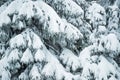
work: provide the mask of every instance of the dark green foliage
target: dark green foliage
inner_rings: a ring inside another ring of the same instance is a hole
[[[0,6],[4,4],[4,3],[8,1],[9,0],[0,0]]]

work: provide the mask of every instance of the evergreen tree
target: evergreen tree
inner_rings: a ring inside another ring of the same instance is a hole
[[[83,0],[10,0],[2,5],[0,8],[0,80],[120,80],[119,55],[120,57],[120,28],[119,24],[120,20],[119,5],[115,3],[119,2],[117,1],[113,4],[103,4],[107,6],[102,7],[99,3],[99,1]]]

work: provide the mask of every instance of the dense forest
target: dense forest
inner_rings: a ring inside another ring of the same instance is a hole
[[[120,0],[0,0],[0,80],[120,80]]]

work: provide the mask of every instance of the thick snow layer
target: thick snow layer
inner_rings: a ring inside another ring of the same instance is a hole
[[[88,63],[89,63],[91,52],[93,48],[93,46],[89,46],[87,47],[80,52],[79,58],[81,62],[82,67],[83,67]]]
[[[106,38],[107,39],[106,42],[105,48],[109,51],[120,51],[120,44],[118,39],[116,35],[112,33],[111,33],[107,35]]]
[[[11,80],[11,75],[9,71],[8,70],[4,70],[3,72],[2,70],[2,76],[1,80]]]
[[[94,52],[105,52],[110,53],[108,55],[112,57],[114,57],[118,55],[120,51],[120,46],[119,48],[120,44],[118,38],[114,33],[109,33],[111,34],[105,35],[99,34],[100,35],[99,38],[98,37],[97,39],[98,35],[97,36],[96,38],[95,35],[97,34],[93,33],[92,35],[91,33],[90,39],[93,44],[94,48]],[[99,29],[98,32],[95,32],[98,33],[102,33],[106,31],[101,31],[99,32]]]
[[[35,61],[39,61],[40,62],[45,61],[45,59],[46,57],[44,52],[42,51],[44,50],[38,49],[36,53],[35,54]]]
[[[22,34],[20,34],[10,39],[9,44],[11,48],[17,48],[15,47],[19,48],[22,47],[22,48],[26,47],[26,43]]]
[[[96,63],[98,59],[98,56],[91,56],[92,52],[92,51],[94,48],[94,46],[92,45],[90,46],[89,46],[82,50],[79,56],[80,62],[81,60],[81,64],[83,68],[83,70],[81,75],[81,79],[83,80],[87,80],[92,78],[91,74],[93,73],[95,78],[97,74],[96,75],[97,71],[97,64]]]
[[[66,71],[62,65],[57,61],[56,60],[58,59],[54,59],[54,61],[48,62],[44,67],[42,71],[42,75],[43,75],[48,78],[52,77],[58,80],[60,79],[64,79],[65,77],[65,80],[71,80],[79,77],[77,76],[72,74]],[[54,56],[53,58],[55,58]],[[52,55],[51,56],[52,58]],[[53,67],[53,65],[54,65],[54,66]],[[79,80],[79,79],[78,78],[78,80]]]
[[[67,39],[72,40],[76,40],[84,38],[83,37],[82,33],[79,31],[81,30],[79,30],[74,26],[66,21],[66,20],[63,19],[63,21],[66,25],[65,28],[65,32]]]
[[[71,12],[70,15],[74,15],[78,16],[78,15],[83,18],[84,13],[81,7],[77,5],[76,4],[76,3],[71,0],[62,0],[64,5],[66,5],[65,9],[66,11],[65,12],[67,15],[70,11]],[[62,4],[62,6],[63,6],[63,5]]]
[[[29,1],[29,2],[23,4],[19,11],[18,17],[19,16],[25,16],[27,20],[28,19],[29,19],[33,17],[38,16],[35,18],[40,18],[38,17],[42,16],[43,13],[41,9],[37,6],[36,5],[33,1]]]
[[[12,19],[12,23],[15,23],[16,21],[18,16],[14,14]]]
[[[55,72],[55,64],[49,63],[47,63],[44,67],[41,73],[43,75],[47,77],[53,77]],[[53,65],[54,65],[54,66],[53,67]]]
[[[81,7],[76,4],[74,1],[71,0],[53,0],[53,1],[51,1],[52,3],[51,3],[52,5],[51,5],[53,8],[57,9],[58,11],[64,11],[64,14],[63,15],[66,17],[65,15],[67,15],[68,16],[71,17],[73,14],[74,16],[79,16],[83,18],[84,13]],[[49,4],[50,2],[49,0],[45,0],[45,2]],[[44,0],[43,0],[44,1]],[[56,6],[55,6],[56,5]],[[58,6],[57,6],[58,5]]]
[[[22,16],[22,15],[27,17],[27,19],[28,19],[34,16],[34,13],[32,9],[33,9],[33,2],[31,1],[28,2],[23,4],[19,11],[19,15]]]
[[[102,33],[100,34],[107,32],[107,28],[104,26],[98,26],[98,33]]]
[[[98,76],[100,80],[102,79],[107,80],[107,76],[110,76],[115,78],[116,74],[117,76],[117,71],[113,65],[109,62],[107,61],[109,60],[105,60],[107,59],[103,56],[100,56],[100,63],[98,65],[98,72],[99,70],[98,75],[100,76]]]
[[[48,77],[54,76],[54,73],[56,76],[59,76],[60,79],[62,76],[61,74],[62,74],[62,72],[64,71],[64,69],[60,63],[58,63],[57,61],[53,61],[48,63],[48,64],[45,65],[45,67],[43,68],[42,73],[44,73],[46,77],[47,76]],[[58,69],[60,69],[58,70]],[[56,59],[57,60],[57,59]],[[54,65],[54,66],[53,66]],[[60,70],[60,71],[59,71]]]
[[[62,21],[57,14],[50,6],[45,3],[41,1],[35,1],[37,2],[31,1],[29,1],[25,0],[27,1],[21,0],[23,1],[19,0],[16,0],[12,2],[5,11],[0,14],[0,26],[2,26],[4,24],[9,24],[11,21],[9,16],[8,17],[8,13],[10,15],[11,14],[12,16],[14,12],[14,14],[17,13],[18,15],[16,19],[15,18],[14,16],[13,21],[14,23],[15,21],[15,20],[20,18],[21,19],[23,18],[21,17],[26,17],[27,20],[33,17],[38,16],[40,17],[36,17],[37,19],[44,16],[44,20],[46,20],[46,21],[45,25],[47,25],[43,27],[48,28],[48,31],[51,33],[56,33],[63,32],[64,30],[64,26],[62,22]],[[19,23],[19,27],[24,27],[22,23],[20,21]],[[41,22],[42,17],[40,20]],[[16,27],[18,27],[17,25]],[[44,14],[46,15],[43,15]]]
[[[114,76],[119,76],[118,72],[116,67],[108,61],[105,57],[101,55],[100,57],[96,56],[90,56],[90,55],[92,48],[91,46],[90,46],[86,48],[81,52],[79,57],[81,61],[82,67],[83,65],[83,70],[81,75],[81,79],[83,80],[86,79],[84,80],[89,79],[91,79],[91,74],[95,75],[94,76],[94,78],[96,78],[98,80],[102,80],[103,79],[108,80],[108,77],[106,76],[112,76],[109,78],[113,79],[112,78],[118,79]],[[94,47],[93,48],[94,50]]]
[[[67,20],[69,22],[77,26],[80,26],[81,23],[77,23],[81,21],[81,18],[85,17],[84,16],[84,12],[81,7],[77,5],[74,1],[70,0],[51,0],[53,1],[47,0],[42,0],[44,1],[55,9],[60,16],[64,18],[64,16]],[[71,20],[72,18],[72,22]]]
[[[8,2],[4,3],[4,4],[0,6],[0,15],[7,7],[9,3],[10,5],[10,2]]]
[[[28,67],[24,70],[25,71],[21,73],[18,78],[22,80],[28,80],[29,78],[29,74],[30,68],[33,66],[31,65],[27,66]]]
[[[27,74],[24,72],[23,72],[19,75],[19,79],[24,80],[28,80],[29,79]]]
[[[33,5],[34,4],[30,4],[30,1],[32,3],[32,1],[28,0],[16,0],[12,2],[11,3],[0,15],[0,26],[3,26],[3,24],[9,24],[11,21],[10,16],[18,15],[16,19],[15,18],[14,16],[13,18],[13,22],[15,22],[15,20],[21,18],[21,17],[26,15],[27,17],[27,19],[32,16],[34,16],[34,15],[33,11],[35,11],[31,9],[33,9]],[[26,26],[22,26],[24,25],[20,22],[19,21],[18,26],[14,26],[16,29],[18,27],[20,29]]]
[[[51,36],[55,35],[56,37],[56,35],[61,36],[61,32],[62,34],[66,34],[66,38],[71,39],[75,39],[75,40],[83,37],[83,36],[77,28],[76,28],[71,24],[66,22],[66,23],[63,21],[51,7],[42,1],[23,1],[25,0],[20,1],[16,0],[17,1],[13,1],[8,7],[9,9],[11,9],[6,12],[7,8],[1,15],[1,17],[5,16],[7,20],[5,24],[7,24],[11,22],[10,17],[7,15],[9,14],[13,15],[12,21],[13,25],[11,26],[12,28],[21,30],[22,28],[26,28],[26,23],[25,25],[24,19],[28,20],[28,25],[29,24],[31,24],[31,22],[29,23],[30,20],[32,20],[33,17],[39,21],[39,23],[42,23],[43,25],[44,26],[40,26],[46,31],[46,29],[49,34],[47,34],[47,36]],[[36,42],[40,42],[34,40],[33,47],[34,47],[37,48],[40,46],[39,44],[37,47],[34,46],[36,46]],[[2,20],[1,23],[1,27],[3,23],[2,21],[5,21],[1,19],[5,19],[3,18],[0,19]],[[80,13],[82,12],[78,10],[75,9],[75,12],[78,11]],[[15,8],[12,7],[16,7],[13,5],[15,5],[17,4],[19,5]],[[73,14],[77,14],[78,13],[73,13]],[[66,4],[68,3],[66,0],[65,2],[67,2]],[[73,2],[73,4],[77,4],[75,3]],[[29,47],[30,45],[28,41]],[[66,25],[67,27],[67,28],[65,27]],[[21,40],[20,38],[19,40]],[[38,38],[37,40],[39,40]]]
[[[8,61],[12,62],[16,62],[16,61],[20,60],[20,54],[23,54],[17,50],[19,49],[15,49],[13,50],[9,53],[8,60]]]
[[[46,53],[45,54],[48,55],[46,56],[46,61],[48,62],[43,68],[41,74],[44,75],[46,78],[54,78],[59,80],[59,79],[63,79],[65,77],[67,78],[65,80],[70,80],[72,78],[75,79],[75,78],[78,78],[78,76],[74,75],[71,74],[71,73],[67,72],[61,63],[58,61],[57,56],[54,55],[54,54],[51,53],[45,47],[44,50]],[[70,79],[69,76],[72,75]],[[68,77],[69,79],[67,79]],[[79,62],[78,62],[79,63]],[[54,65],[54,66],[53,65]],[[70,74],[70,75],[69,74]]]
[[[62,78],[62,75],[61,75],[62,74],[61,71],[64,71],[64,69],[61,64],[59,63],[58,59],[56,57],[56,56],[49,52],[45,46],[43,46],[43,52],[42,53],[44,52],[45,55],[46,55],[46,60],[48,63],[43,68],[41,74],[44,75],[46,78],[55,77],[55,75],[58,76],[61,79]],[[60,69],[58,70],[58,69]],[[54,65],[54,66],[53,66]],[[60,71],[59,71],[60,70]],[[57,72],[56,72],[57,71]]]
[[[113,30],[111,29],[115,30],[113,29],[117,30],[119,26],[118,23],[119,25],[119,9],[117,5],[111,5],[113,6],[109,6],[108,9],[109,10],[108,13],[109,20],[108,21],[108,26],[107,26],[109,30]]]
[[[22,62],[24,64],[28,64],[34,61],[33,55],[30,49],[28,47],[25,52],[24,52],[20,62]]]
[[[65,71],[62,66],[58,65],[57,67],[56,65],[56,70],[55,75],[57,80],[61,80],[65,77],[64,76]]]
[[[1,63],[0,70],[0,76],[2,76],[2,72],[4,71],[6,67],[9,67],[9,65],[7,61],[8,61],[6,56],[5,58],[4,56],[4,58],[0,60],[0,65]]]
[[[88,9],[85,16],[86,18],[86,19],[90,20],[90,23],[92,23],[94,28],[98,25],[106,25],[105,21],[106,23],[106,16],[105,9],[101,6],[95,2],[92,3],[92,4]]]
[[[48,5],[45,3],[41,1],[37,1],[39,2],[35,2],[35,5],[39,7],[43,12],[45,14],[44,17],[45,15],[45,20],[48,20],[46,25],[45,28],[49,27],[48,28],[49,32],[52,33],[50,32],[57,33],[65,31],[64,30],[64,23],[63,25],[62,21],[55,11]],[[48,25],[47,26],[47,24],[48,24]]]
[[[6,9],[6,10],[3,11],[7,13],[5,14],[12,14],[16,12],[20,9],[22,5],[25,1],[26,0],[16,0],[12,2]]]
[[[10,45],[11,45],[11,47],[16,47],[17,46],[17,47],[23,46],[24,47],[28,46],[28,47],[32,47],[33,49],[39,49],[43,47],[43,44],[39,36],[36,33],[34,33],[32,29],[27,29],[20,34],[16,36],[15,36],[15,38],[13,38],[13,40],[12,39],[10,41],[11,44]],[[17,41],[18,40],[17,44],[14,40],[16,40]],[[13,41],[14,41],[14,42]],[[15,43],[14,43],[15,42]]]
[[[79,57],[78,57],[70,50],[62,47],[63,51],[60,55],[55,55],[53,51],[49,52],[48,47],[46,48],[44,44],[42,38],[45,38],[44,35],[47,36],[50,41],[65,37],[64,38],[66,39],[61,39],[59,40],[68,40],[68,42],[66,41],[66,45],[68,43],[68,44],[80,39],[84,36],[75,26],[79,27],[80,29],[80,30],[83,29],[83,32],[87,31],[86,29],[92,30],[92,27],[87,27],[90,25],[83,25],[84,23],[83,19],[84,15],[84,13],[80,6],[79,6],[72,0],[43,0],[47,2],[45,3],[41,0],[14,0],[0,15],[0,27],[3,27],[10,23],[10,24],[11,25],[7,27],[12,27],[13,31],[16,29],[20,30],[24,28],[25,31],[21,32],[21,34],[14,34],[14,38],[11,34],[12,38],[8,41],[8,45],[10,48],[10,52],[6,53],[1,57],[1,54],[0,56],[1,60],[0,61],[0,79],[5,80],[10,80],[10,77],[17,73],[19,77],[19,79],[24,80],[28,80],[29,78],[32,80],[40,80],[41,78],[42,77],[48,80],[50,80],[50,78],[53,78],[57,80],[87,80],[92,79],[93,75],[97,80],[101,80],[103,79],[107,80],[110,76],[109,80],[117,80],[117,77],[119,77],[118,67],[117,63],[113,61],[109,58],[110,60],[107,59],[104,54],[108,51],[109,52],[108,54],[118,55],[120,51],[120,44],[118,38],[115,34],[107,32],[107,30],[105,26],[105,20],[106,14],[104,8],[98,4],[94,2],[88,9],[86,18],[91,20],[89,21],[96,24],[93,24],[93,28],[96,27],[95,32],[89,37],[92,39],[90,39],[93,44],[89,46],[89,44],[87,43],[84,44],[88,44],[88,47],[84,48],[80,53]],[[117,13],[117,11],[116,11],[112,14],[114,17],[114,19],[111,23],[111,25],[114,20],[117,20],[115,23],[118,23]],[[38,27],[38,31],[41,30],[41,34],[33,29]],[[103,54],[97,55],[96,54],[97,51],[103,52]],[[27,67],[22,73],[21,71],[21,67],[23,71],[23,67]],[[83,68],[82,72],[79,72],[79,68],[81,69]],[[16,71],[20,70],[20,76]],[[61,17],[66,19],[66,21],[64,21]],[[119,27],[115,24],[113,25],[118,28]],[[50,1],[50,7],[47,3],[49,3]],[[60,46],[58,46],[54,44],[50,46],[54,45],[58,47]],[[26,63],[26,66],[22,65]],[[86,28],[80,28],[80,27],[84,27]],[[58,39],[58,43],[60,44],[59,41]],[[55,42],[54,40],[53,43]],[[100,56],[103,55],[105,56]]]
[[[81,79],[84,80],[88,80],[92,78],[92,77],[93,76],[89,75],[93,73],[95,78],[96,78],[97,73],[96,75],[97,65],[93,63],[87,63],[83,68],[82,74],[81,75]]]
[[[31,80],[41,80],[41,74],[39,72],[38,67],[34,64],[29,74]]]
[[[9,16],[7,15],[10,15],[18,11],[21,6],[25,0],[16,0],[12,2],[0,15],[0,26],[3,26],[3,24],[9,24],[11,21]]]
[[[20,30],[25,27],[25,26],[22,21],[19,21],[18,24],[18,29],[20,29]]]
[[[98,25],[93,31],[90,35],[89,37],[89,41],[93,43],[97,42],[99,39],[103,38],[107,35],[108,31],[106,27],[104,26]]]
[[[73,75],[69,73],[67,74],[65,74],[65,80],[73,80]]]
[[[28,42],[26,42],[28,46],[28,47],[32,46],[32,42],[31,37],[30,35],[31,31],[30,29],[26,29],[23,33],[22,31],[23,38],[26,39],[24,40]]]
[[[96,42],[95,34],[93,33],[91,33],[89,37],[89,42],[94,43]]]
[[[65,66],[69,68],[69,71],[71,67],[72,71],[76,71],[77,69],[81,68],[81,66],[79,58],[75,55],[74,54],[73,52],[68,49],[65,48],[62,52],[60,56],[60,58],[64,65],[67,65]]]
[[[30,33],[30,34],[32,41],[32,45],[33,49],[38,49],[43,47],[43,44],[39,36],[33,32]]]
[[[101,14],[105,15],[105,9],[101,6],[95,2],[94,3],[93,1],[92,6],[90,6],[88,10],[89,10],[90,14],[92,12],[98,13],[102,13]],[[94,15],[94,14],[93,13],[93,15]]]
[[[3,25],[3,24],[7,24],[11,23],[11,21],[8,15],[3,12],[3,13],[0,14],[0,27],[4,26]]]

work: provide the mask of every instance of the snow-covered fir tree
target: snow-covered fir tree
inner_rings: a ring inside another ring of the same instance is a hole
[[[0,80],[120,80],[120,0],[7,0],[1,0],[0,3],[0,61]]]

